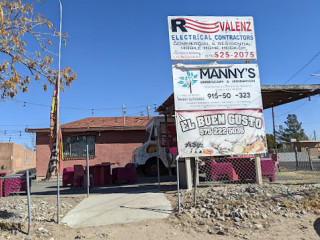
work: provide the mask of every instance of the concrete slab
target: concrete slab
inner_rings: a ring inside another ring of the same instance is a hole
[[[111,193],[99,195],[90,195],[89,198],[85,199],[68,213],[62,220],[62,222],[73,228],[81,227],[96,226],[137,222],[149,219],[167,218],[171,212],[171,205],[162,192],[143,192],[133,191],[135,192],[119,193]]]

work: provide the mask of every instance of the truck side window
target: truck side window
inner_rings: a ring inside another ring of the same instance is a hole
[[[151,140],[154,141],[156,140],[155,135],[155,130],[154,128],[151,134]]]
[[[146,130],[144,140],[144,142],[147,142],[149,140],[151,128],[147,129]]]

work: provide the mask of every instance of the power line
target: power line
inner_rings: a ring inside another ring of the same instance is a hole
[[[99,111],[118,110],[122,110],[122,108],[121,107],[107,108],[89,108],[71,107],[59,107],[63,109],[75,110],[79,110],[92,111],[92,110]],[[12,101],[16,102],[23,103],[24,108],[26,108],[27,104],[30,105],[45,107],[51,107],[51,105],[42,104],[31,102],[29,102],[21,100],[11,99]],[[149,106],[156,106],[161,104],[149,104],[147,105],[140,106],[126,107],[126,109],[130,109],[145,108]]]
[[[287,83],[300,73],[303,69],[309,65],[316,57],[320,55],[320,51],[314,56],[301,68],[293,75],[285,82],[283,83],[285,84]]]
[[[285,115],[296,110],[300,108],[309,101],[307,99],[306,101],[302,103],[302,104],[295,108],[289,111],[277,116],[276,118],[280,117],[281,116]]]

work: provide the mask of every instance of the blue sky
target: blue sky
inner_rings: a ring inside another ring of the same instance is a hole
[[[62,50],[62,66],[70,66],[77,72],[78,78],[67,91],[61,94],[61,124],[91,116],[121,116],[123,103],[127,109],[127,115],[140,115],[140,111],[146,114],[146,106],[150,106],[152,110],[164,101],[173,91],[167,20],[167,16],[253,16],[254,20],[258,61],[261,84],[283,84],[320,51],[320,17],[319,13],[320,2],[315,0],[303,1],[284,1],[228,0],[224,1],[204,0],[193,1],[189,0],[161,0],[157,1],[143,0],[111,0],[107,1],[63,0],[63,30],[69,33],[67,44]],[[53,86],[48,87],[48,91],[44,93],[41,83],[32,82],[27,94],[20,93],[14,101],[8,100],[0,103],[0,141],[10,141],[31,146],[31,135],[23,132],[26,128],[49,127],[49,115]],[[320,99],[317,95],[309,101],[305,99],[275,108],[276,126],[283,124],[288,114],[296,113],[309,137],[315,131],[320,140],[320,118],[319,107]],[[286,84],[314,84],[320,82],[320,77],[308,77],[313,73],[320,72],[320,57],[316,59]],[[36,10],[43,13],[58,27],[59,15],[59,1],[49,0]],[[266,129],[268,133],[272,132],[271,110],[265,110]],[[56,53],[59,39],[56,39]]]

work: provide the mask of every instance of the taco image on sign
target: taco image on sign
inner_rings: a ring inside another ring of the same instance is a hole
[[[225,154],[227,154],[231,151],[232,147],[232,143],[231,143],[227,141],[223,141],[219,146],[219,149],[220,153]]]
[[[214,150],[213,152],[213,149],[203,149],[203,153],[206,154],[210,155],[213,154]]]
[[[235,154],[239,154],[243,153],[245,149],[243,145],[239,144],[234,146],[233,146],[232,150]]]
[[[244,152],[242,153],[253,153],[260,152],[264,151],[265,147],[262,141],[258,141],[254,143],[247,147],[246,148]]]

